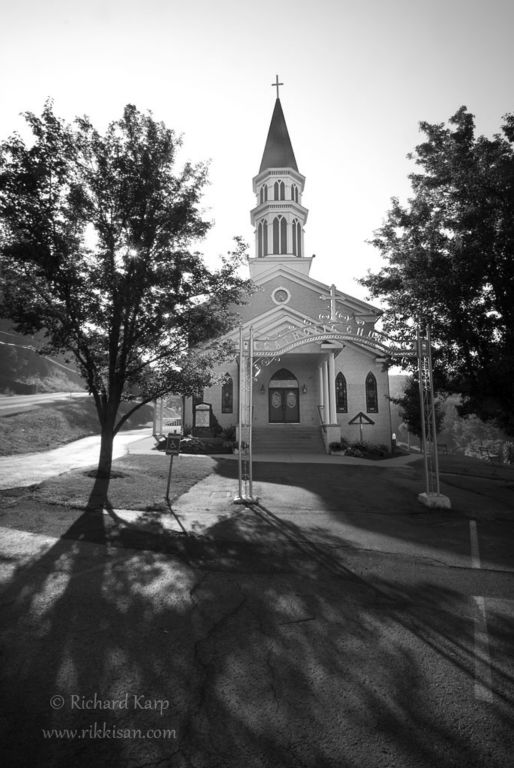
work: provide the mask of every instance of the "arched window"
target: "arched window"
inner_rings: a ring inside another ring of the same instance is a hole
[[[267,186],[263,185],[260,190],[260,203],[266,202],[268,198],[267,190]]]
[[[298,381],[296,377],[290,370],[283,368],[274,373],[270,380],[269,385],[271,387],[275,386],[279,386],[291,388],[298,388],[299,386]],[[278,381],[281,384],[277,384]]]
[[[301,226],[298,220],[294,218],[292,225],[292,251],[293,255],[297,256],[301,256]]]
[[[273,254],[287,254],[287,222],[285,218],[280,216],[274,218],[273,223]]]
[[[275,217],[273,221],[273,254],[278,254],[280,245],[279,242],[280,238],[279,221],[279,217]]]
[[[224,382],[222,386],[221,399],[221,407],[222,413],[233,413],[233,381],[227,372]]]
[[[365,386],[366,396],[366,408],[367,412],[374,413],[378,413],[378,395],[376,378],[372,372],[369,372],[366,378]]]
[[[343,374],[341,372],[336,375],[336,411],[339,413],[348,413],[347,394],[347,387],[346,380]]]
[[[258,236],[258,257],[261,258],[267,255],[268,249],[268,228],[267,221],[264,220],[259,223],[257,232]]]
[[[296,184],[291,185],[291,199],[296,202],[300,201],[299,200],[298,192],[298,188]]]
[[[287,223],[285,218],[282,218],[281,221],[281,251],[280,249],[281,254],[287,254]]]
[[[276,181],[274,185],[274,199],[277,200],[284,200],[285,198],[285,186],[283,181]]]

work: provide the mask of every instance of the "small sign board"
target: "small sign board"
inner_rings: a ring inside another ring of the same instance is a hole
[[[168,434],[166,440],[166,455],[179,455],[180,451],[180,447],[181,435],[176,435]]]
[[[202,428],[209,428],[211,421],[211,415],[212,405],[205,403],[200,403],[195,406],[194,415],[194,426]]]

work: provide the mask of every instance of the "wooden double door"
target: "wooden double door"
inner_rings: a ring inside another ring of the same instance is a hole
[[[275,387],[270,382],[269,391],[269,423],[297,423],[300,421],[299,412],[299,391],[298,387]]]

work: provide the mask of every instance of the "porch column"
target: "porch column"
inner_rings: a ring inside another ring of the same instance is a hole
[[[327,425],[331,423],[331,419],[329,397],[328,369],[328,362],[325,358],[322,365],[323,391],[324,415],[324,421]]]
[[[329,394],[329,398],[330,424],[337,424],[336,405],[336,398],[335,375],[335,356],[333,352],[330,352],[328,358],[328,374],[329,378],[328,382]]]
[[[326,420],[326,416],[325,409],[326,407],[324,399],[324,390],[323,371],[321,363],[318,367],[319,381],[319,394],[321,409],[321,415],[322,421],[324,424]]]

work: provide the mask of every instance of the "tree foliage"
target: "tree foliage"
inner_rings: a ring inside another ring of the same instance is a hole
[[[419,378],[415,375],[408,378],[405,384],[403,392],[400,396],[390,398],[393,403],[399,406],[399,414],[411,432],[419,438],[423,438],[423,433],[421,415],[421,404],[419,388]],[[436,433],[440,433],[444,417],[440,399],[435,399],[434,404]]]
[[[102,135],[85,116],[69,125],[56,116],[49,101],[40,116],[29,113],[24,115],[33,137],[26,143],[17,133],[0,145],[0,273],[2,280],[2,315],[13,320],[18,331],[31,334],[44,330],[47,352],[68,351],[73,354],[95,400],[102,434],[99,474],[110,474],[112,439],[129,414],[117,419],[121,399],[134,398],[134,409],[160,395],[172,391],[188,394],[209,383],[212,364],[221,351],[208,344],[231,325],[230,307],[242,300],[247,284],[236,275],[245,250],[240,240],[218,270],[209,270],[192,245],[206,234],[210,224],[203,219],[198,205],[206,178],[206,165],[188,163],[179,171],[175,170],[176,153],[181,142],[172,130],[128,104],[121,119],[111,123]]]
[[[514,433],[514,235],[514,114],[505,115],[501,133],[491,138],[475,135],[474,117],[463,106],[449,121],[449,125],[420,123],[426,138],[410,156],[421,170],[410,175],[413,195],[404,206],[394,197],[384,224],[375,234],[372,243],[381,253],[387,264],[380,271],[361,280],[373,297],[379,297],[385,301],[384,330],[398,340],[412,339],[413,326],[430,324],[434,347],[434,367],[437,386],[463,395],[462,413],[475,413],[484,420],[494,419],[510,433]]]

